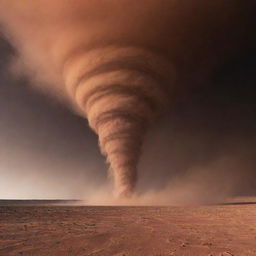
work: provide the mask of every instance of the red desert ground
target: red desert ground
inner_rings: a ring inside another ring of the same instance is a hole
[[[20,255],[27,256],[43,256],[47,255],[58,256],[169,256],[256,256],[256,198],[247,198],[220,205],[192,206],[84,206],[78,202],[20,201],[1,201],[0,214],[0,256]]]

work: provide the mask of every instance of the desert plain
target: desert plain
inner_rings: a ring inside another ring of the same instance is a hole
[[[0,206],[0,256],[12,256],[16,255],[31,256],[164,256],[256,256],[256,201],[254,197],[247,200],[218,205],[194,206],[87,206],[81,205],[77,202],[68,202],[28,201],[1,201]]]

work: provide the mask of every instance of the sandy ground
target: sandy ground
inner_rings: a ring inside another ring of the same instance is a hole
[[[6,256],[12,255],[33,256],[41,255],[46,256],[100,256],[165,256],[169,255],[186,256],[222,256],[239,256],[256,256],[256,203],[249,204],[238,204],[211,206],[167,207],[117,207],[73,206],[42,206],[33,204],[26,206],[21,204],[16,206],[7,204],[0,206],[0,256]]]

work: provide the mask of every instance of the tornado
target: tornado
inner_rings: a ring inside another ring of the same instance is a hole
[[[148,5],[141,5],[131,6],[127,1],[125,5],[112,1],[101,6],[98,2],[80,1],[75,4],[68,1],[36,1],[26,0],[26,4],[19,2],[2,1],[0,7],[0,20],[4,33],[17,50],[19,55],[18,59],[25,68],[25,72],[42,90],[63,98],[65,103],[72,106],[74,110],[88,120],[89,126],[98,136],[100,149],[109,166],[109,172],[114,181],[114,196],[119,197],[128,197],[132,195],[136,186],[137,174],[137,168],[145,135],[149,126],[168,103],[169,85],[174,73],[170,61],[158,47],[154,47],[152,42],[157,36],[148,31],[148,44],[140,35],[145,25],[144,21],[140,19],[138,14],[143,10],[149,12],[155,7],[161,8],[153,1]],[[120,13],[118,8],[127,6],[135,18]],[[135,20],[136,26],[132,26],[131,19]],[[96,22],[105,18],[105,22]],[[113,10],[116,16],[113,20]],[[145,23],[151,23],[151,19]],[[117,27],[113,28],[116,23]]]
[[[64,62],[63,69],[63,75],[66,88],[71,99],[79,108],[81,112],[88,120],[89,125],[97,134],[99,138],[99,144],[102,154],[106,156],[107,162],[110,167],[110,173],[114,180],[114,195],[118,197],[130,197],[133,193],[136,184],[137,176],[137,167],[140,156],[143,139],[149,125],[155,118],[158,112],[168,104],[168,91],[166,86],[170,79],[171,67],[170,63],[162,57],[147,50],[136,47],[124,47],[110,46],[91,50],[85,53],[71,53]]]
[[[93,1],[78,0],[74,1],[64,0],[0,0],[0,31],[12,45],[15,50],[12,68],[19,74],[25,74],[33,82],[33,87],[49,94],[70,107],[77,113],[87,119],[90,127],[98,135],[101,152],[105,155],[110,170],[109,172],[114,181],[114,194],[118,197],[129,197],[134,193],[138,174],[137,170],[144,138],[150,125],[157,122],[157,117],[168,105],[169,101],[173,101],[172,106],[183,103],[183,96],[188,97],[193,89],[198,90],[207,84],[219,68],[245,46],[245,35],[251,35],[253,19],[247,17],[254,17],[249,10],[254,10],[255,4],[235,4],[230,1],[170,1],[162,0],[132,1],[125,0]]]

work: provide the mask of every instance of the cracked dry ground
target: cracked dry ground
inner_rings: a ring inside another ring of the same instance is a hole
[[[256,204],[246,204],[244,205],[234,205],[187,207],[104,207],[82,206],[4,206],[0,207],[0,256],[15,255],[30,256],[85,256],[89,255],[98,256],[166,256],[170,255],[185,256],[206,256],[210,255],[217,256],[256,256]]]

